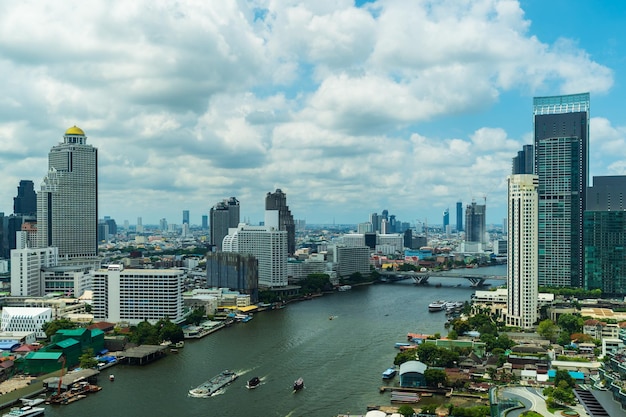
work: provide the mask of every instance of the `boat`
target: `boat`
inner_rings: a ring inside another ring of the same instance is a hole
[[[251,379],[247,381],[246,386],[249,389],[253,389],[257,387],[261,384],[261,382],[260,378],[255,376]]]
[[[228,370],[224,370],[219,374],[195,388],[189,391],[188,396],[196,398],[207,398],[215,394],[218,390],[234,381],[238,376],[236,373]]]
[[[382,378],[385,379],[390,379],[394,378],[397,372],[395,368],[392,368],[390,367],[382,373]]]
[[[25,406],[23,407],[16,407],[12,408],[9,412],[2,415],[2,417],[29,417],[40,416],[44,415],[45,408],[41,407]]]
[[[338,291],[343,291],[341,292],[350,290],[353,288],[349,285],[343,285],[338,287]]]
[[[185,346],[185,342],[183,341],[177,341],[179,342],[171,343],[170,342],[169,347],[172,348],[177,348],[175,349],[183,348]]]
[[[294,392],[301,390],[304,388],[304,382],[302,378],[301,377],[294,381],[293,388]]]
[[[444,310],[446,305],[447,301],[443,300],[436,300],[438,301],[434,301],[428,305],[428,308],[430,312],[435,312]]]
[[[23,406],[35,406],[45,402],[45,398],[20,398],[20,401],[22,401]]]
[[[174,348],[170,348],[170,353],[176,354],[178,353],[178,349]]]
[[[113,374],[110,374],[109,376],[109,380],[112,381],[114,381],[115,377]]]

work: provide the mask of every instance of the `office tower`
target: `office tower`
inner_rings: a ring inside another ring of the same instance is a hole
[[[626,194],[626,176],[607,176],[597,177],[593,176],[593,185],[587,191],[587,209],[584,214],[584,256],[585,260],[584,279],[586,289],[601,289],[604,296],[621,297],[626,296],[626,256],[624,252],[626,245],[626,204],[623,198]]]
[[[252,255],[258,260],[258,282],[260,286],[272,288],[275,287],[283,287],[288,284],[287,265],[288,254],[287,256],[288,235],[287,231],[278,230],[270,226],[252,226],[244,224],[239,224],[235,230],[230,229],[233,232],[225,237],[223,250],[226,251]]]
[[[168,223],[166,219],[165,218],[161,218],[159,222],[159,229],[164,232],[168,230]]]
[[[21,244],[19,248],[11,250],[11,295],[16,296],[39,297],[44,295],[41,274],[42,269],[48,267],[56,266],[58,262],[58,248],[54,247],[38,248],[29,248]]]
[[[373,213],[371,214],[370,215],[370,224],[371,222],[373,228],[372,231],[375,232],[380,231],[380,220],[381,220],[377,213]]]
[[[563,287],[567,286],[582,287],[584,275],[583,222],[588,182],[588,165],[589,115],[590,101],[588,93],[571,95],[533,98],[534,130],[535,173],[539,178],[539,227],[538,231],[539,271],[539,285],[544,286]]]
[[[128,231],[130,227],[130,224],[128,220],[124,220],[124,227],[125,231]]]
[[[258,300],[258,261],[253,255],[244,255],[232,252],[215,252],[207,254],[206,266],[207,270],[207,284],[208,288],[227,288],[239,291],[241,293],[250,295],[251,302],[256,303]]]
[[[184,282],[185,271],[178,269],[125,269],[120,265],[110,265],[105,269],[91,270],[94,293],[92,310],[95,319],[117,323],[121,321],[136,324],[146,320],[154,324],[160,319],[168,318],[175,323],[181,323],[185,316],[183,300]]]
[[[534,174],[534,160],[533,145],[524,145],[522,150],[518,152],[517,156],[512,159],[512,174]]]
[[[456,204],[456,228],[457,232],[459,232],[463,231],[463,212],[462,201],[458,201]]]
[[[136,229],[136,233],[143,233],[142,217],[137,217]]]
[[[486,223],[486,205],[479,205],[474,201],[469,205],[467,205],[465,215],[466,219],[465,223],[465,242],[481,243],[481,244],[485,242]]]
[[[450,217],[449,208],[446,208],[443,213],[443,232],[444,234],[448,234],[449,232]]]
[[[36,216],[37,212],[37,197],[34,188],[34,183],[30,180],[21,180],[17,189],[18,193],[16,197],[14,197],[14,215],[21,215]]]
[[[189,225],[190,224],[189,222],[190,214],[189,210],[183,210],[183,215],[182,222],[183,226],[185,224]]]
[[[341,245],[337,245],[331,249],[334,262],[338,278],[348,278],[353,274],[358,273],[365,277],[369,276],[370,272],[370,266],[369,262],[370,256],[370,248],[366,246],[356,247],[349,247]]]
[[[91,258],[97,256],[98,195],[97,148],[87,144],[87,138],[81,129],[75,126],[65,132],[62,143],[52,147],[49,153],[48,172],[41,185],[41,189],[37,197],[37,222],[38,246],[42,248],[52,246],[59,248],[59,258],[67,261],[80,258]]]
[[[240,219],[240,207],[239,202],[235,197],[231,197],[220,202],[210,209],[210,244],[216,246],[218,251],[222,250],[222,242],[225,236],[227,236],[229,232],[229,228],[235,228],[238,226]]]
[[[201,219],[202,223],[201,224],[202,230],[207,230],[208,228],[208,215],[202,215]]]
[[[281,189],[277,189],[274,193],[267,192],[265,203],[265,210],[279,210],[279,230],[283,230],[287,232],[288,238],[288,247],[287,249],[289,256],[295,253],[296,246],[295,241],[295,222],[287,204],[286,195]]]
[[[364,222],[366,223],[359,223],[357,226],[357,233],[364,234],[362,233],[372,232],[373,230],[372,224],[368,222]]]
[[[538,278],[537,279],[538,266],[538,176],[529,174],[521,174],[508,176],[508,212],[507,277],[507,304],[506,321],[507,325],[528,329],[532,328],[537,320]]]
[[[388,210],[386,209],[384,209],[381,214],[381,219],[384,220],[388,220]]]

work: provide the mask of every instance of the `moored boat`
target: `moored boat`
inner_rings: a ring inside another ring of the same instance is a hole
[[[218,390],[234,381],[238,376],[236,373],[228,370],[224,370],[219,374],[195,388],[189,391],[188,394],[190,397],[199,398],[207,398],[215,394]]]
[[[261,382],[260,378],[255,376],[256,377],[254,377],[247,381],[246,387],[249,389],[253,389],[257,387],[261,384]]]
[[[302,378],[298,378],[294,383],[293,385],[293,389],[294,391],[298,391],[304,388],[304,382]]]
[[[443,300],[436,300],[438,301],[434,301],[428,305],[428,308],[430,312],[435,312],[444,310],[446,305],[447,301]]]
[[[382,378],[385,379],[390,379],[394,378],[397,372],[395,368],[392,368],[390,367],[382,373]]]
[[[15,407],[11,409],[8,413],[4,413],[1,417],[31,417],[40,416],[44,415],[45,408],[41,407],[25,406],[23,407]]]

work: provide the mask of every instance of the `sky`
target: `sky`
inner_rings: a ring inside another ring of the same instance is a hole
[[[506,214],[506,177],[510,174],[511,160],[524,145],[532,143],[532,97],[590,92],[590,176],[626,174],[626,35],[626,9],[621,1],[401,0],[357,1],[336,0],[166,1],[44,1],[0,2],[0,211],[10,215],[20,179],[33,180],[37,191],[47,172],[47,154],[71,125],[84,129],[89,143],[99,149],[99,217],[110,216],[120,224],[142,217],[144,224],[157,224],[162,217],[174,224],[182,223],[182,210],[190,210],[191,224],[199,224],[213,205],[234,195],[241,203],[241,219],[257,225],[263,218],[265,194],[281,188],[295,219],[313,223],[338,224],[367,222],[371,213],[387,210],[402,222],[441,224],[443,211],[449,207],[452,225],[456,223],[456,201],[487,203],[487,222],[501,224]]]

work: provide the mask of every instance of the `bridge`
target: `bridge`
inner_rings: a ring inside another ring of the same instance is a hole
[[[460,279],[465,279],[471,282],[471,287],[483,287],[486,280],[499,280],[506,281],[506,276],[496,275],[464,274],[455,273],[450,271],[428,272],[419,272],[409,271],[405,272],[387,271],[379,271],[382,281],[389,282],[411,279],[418,285],[427,284],[430,277],[440,277]]]

